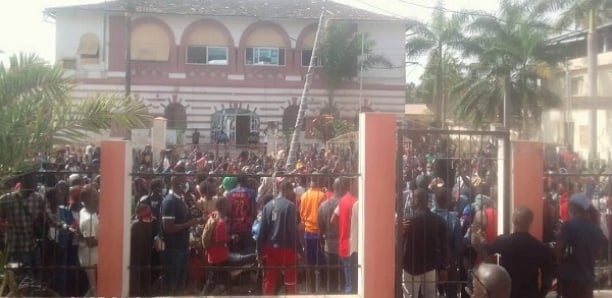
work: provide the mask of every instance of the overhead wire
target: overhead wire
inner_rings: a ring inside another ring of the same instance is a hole
[[[494,15],[476,11],[465,11],[449,9],[444,7],[426,5],[406,0],[398,0],[399,2],[418,7],[452,13],[465,15],[469,16],[484,17],[491,18],[503,23],[510,24],[528,26],[545,29],[552,31],[561,31],[567,33],[581,33],[584,32],[579,30],[563,29],[559,29],[549,25],[542,24],[538,24],[519,22],[514,22],[502,19]]]

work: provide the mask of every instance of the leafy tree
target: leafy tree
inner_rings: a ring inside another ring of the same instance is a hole
[[[355,124],[347,120],[343,120],[328,114],[322,114],[313,120],[313,134],[316,138],[325,143],[333,138],[341,135],[355,130]]]
[[[445,84],[446,64],[452,60],[458,50],[462,49],[464,40],[463,28],[467,20],[467,15],[460,13],[454,14],[449,18],[443,10],[443,2],[439,0],[433,13],[430,23],[415,22],[409,25],[407,30],[409,35],[406,45],[407,52],[410,59],[424,55],[429,55],[425,78],[428,80],[427,84],[422,84],[421,94],[427,96],[430,106],[433,110],[436,116],[436,125],[441,127],[444,123],[445,98],[450,88]],[[423,90],[426,86],[429,90]]]
[[[542,111],[559,103],[559,97],[542,85],[543,80],[550,79],[554,72],[555,63],[560,59],[547,46],[547,25],[541,21],[545,19],[541,13],[528,10],[522,5],[510,0],[501,0],[498,14],[489,16],[484,15],[474,18],[468,27],[471,34],[464,43],[465,55],[477,58],[478,62],[471,67],[467,79],[453,89],[453,95],[457,96],[455,104],[457,116],[470,121],[477,125],[503,119],[503,100],[505,95],[508,103],[508,116],[520,121],[507,121],[511,127],[520,128],[523,137],[529,137],[529,130],[533,124],[539,123]]]
[[[331,21],[326,26],[323,32],[320,43],[320,54],[322,65],[322,72],[327,85],[328,101],[320,114],[331,114],[337,116],[338,113],[333,101],[335,92],[344,82],[351,81],[359,75],[362,65],[364,71],[376,66],[389,67],[392,65],[384,56],[373,53],[375,42],[367,34],[357,32],[355,23],[336,21]]]
[[[423,73],[420,78],[421,82],[416,91],[417,98],[422,98],[431,110],[438,110],[434,100],[439,91],[444,97],[450,100],[446,101],[449,105],[453,103],[451,99],[451,92],[453,87],[461,83],[464,79],[464,71],[466,67],[460,60],[447,52],[441,61],[436,55],[431,55]],[[454,116],[453,107],[449,106],[444,112],[445,114],[443,119]],[[443,87],[441,91],[435,90],[440,79]],[[440,69],[439,63],[442,63],[443,74],[438,74],[438,70]]]
[[[67,77],[60,66],[51,66],[34,54],[22,54],[11,56],[7,65],[0,64],[0,132],[0,178],[32,166],[38,153],[49,151],[53,144],[68,142],[78,142],[92,133],[98,133],[111,128],[112,124],[127,128],[143,127],[148,117],[147,109],[141,102],[128,98],[113,96],[99,96],[82,100],[75,100],[70,97],[73,87],[71,79]]]

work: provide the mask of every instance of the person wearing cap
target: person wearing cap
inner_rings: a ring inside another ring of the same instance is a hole
[[[578,193],[571,196],[569,200],[569,213],[570,219],[562,225],[558,238],[556,250],[557,261],[558,259],[560,293],[562,298],[572,298],[577,297],[586,298],[593,297],[593,288],[595,280],[594,268],[596,259],[605,241],[605,237],[600,227],[592,222],[589,218],[589,209],[592,208],[589,198],[583,193]]]

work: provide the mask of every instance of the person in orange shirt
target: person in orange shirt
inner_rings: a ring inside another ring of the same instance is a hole
[[[325,257],[321,249],[318,225],[318,213],[320,205],[324,202],[326,197],[325,194],[320,187],[316,177],[314,177],[311,182],[309,189],[302,195],[299,209],[300,215],[304,225],[305,233],[304,233],[306,260],[308,265],[321,265],[325,264]],[[315,281],[316,275],[315,270],[307,270],[307,283],[310,291],[314,293],[316,290],[315,285],[317,284]]]

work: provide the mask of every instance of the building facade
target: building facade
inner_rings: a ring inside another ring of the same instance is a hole
[[[144,101],[153,117],[167,117],[170,144],[174,134],[189,136],[197,127],[205,141],[215,139],[222,132],[235,144],[245,144],[250,136],[258,135],[272,127],[285,131],[293,128],[313,46],[319,16],[324,5],[330,19],[351,22],[357,32],[366,33],[375,43],[372,52],[384,56],[393,67],[370,69],[335,92],[335,102],[342,118],[355,118],[361,109],[403,115],[405,92],[405,29],[403,21],[329,1],[313,0],[294,0],[248,1],[142,0],[125,7],[129,1],[111,1],[99,4],[49,8],[44,12],[56,20],[56,58],[78,82],[74,96],[79,99],[95,93],[124,93],[129,88],[131,95]],[[312,118],[317,116],[327,101],[326,85],[320,66],[315,70],[309,95],[304,130],[308,131]]]
[[[589,109],[597,109],[597,151],[599,160],[612,161],[612,23],[601,25],[597,30],[598,47],[597,90],[597,98],[588,97],[586,32],[577,32],[561,36],[551,40],[551,47],[561,52],[567,58],[565,63],[561,64],[554,78],[546,83],[556,92],[562,100],[562,104],[559,109],[551,110],[544,113],[542,117],[542,136],[544,142],[566,146],[570,145],[585,161],[588,157],[590,142]]]

